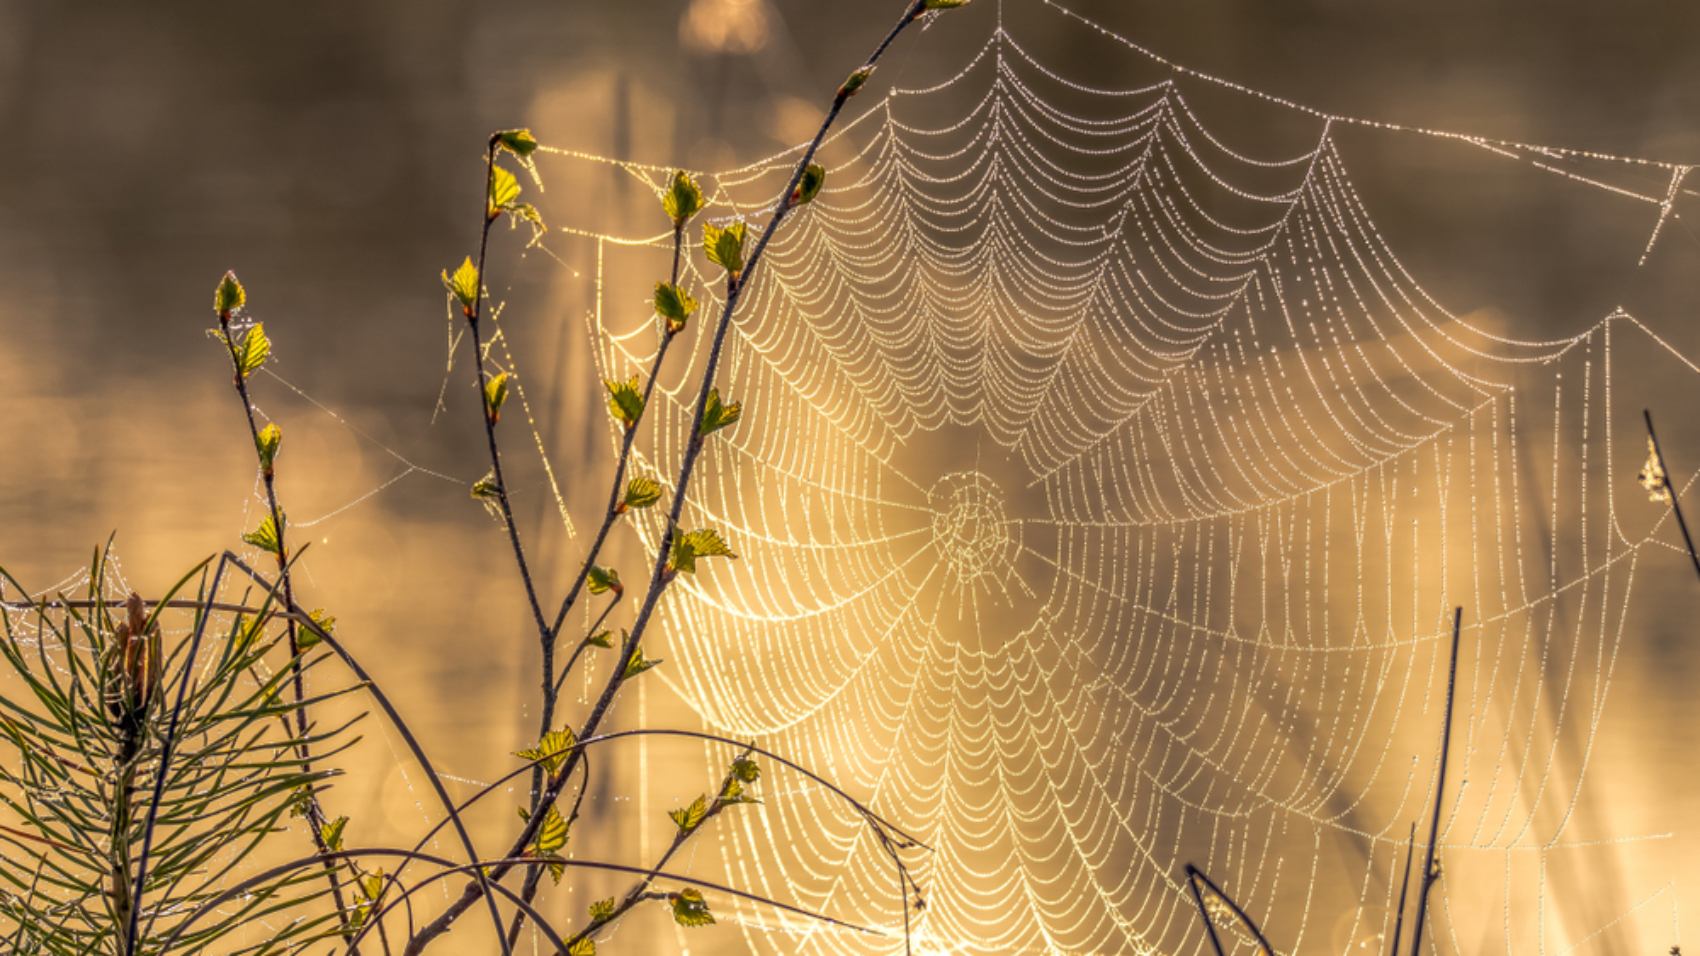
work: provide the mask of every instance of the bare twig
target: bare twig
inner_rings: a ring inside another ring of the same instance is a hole
[[[1402,928],[1410,877],[1411,866],[1414,853],[1414,841],[1416,822],[1411,822],[1406,853],[1406,859],[1395,925],[1395,930],[1389,952],[1391,956],[1398,956],[1399,945],[1402,933]]]
[[[1438,878],[1434,860],[1445,789],[1445,780],[1455,695],[1457,666],[1461,628],[1462,607],[1455,609],[1442,743],[1431,826],[1414,923],[1411,956],[1419,956],[1426,914],[1429,891]]]
[[[1206,927],[1212,944],[1218,956],[1223,956],[1224,952],[1211,915],[1206,905],[1199,887],[1200,882],[1213,893],[1215,898],[1226,904],[1245,927],[1250,931],[1257,941],[1264,956],[1275,956],[1275,952],[1255,922],[1235,901],[1212,882],[1208,876],[1189,862],[1185,868],[1189,887]]]

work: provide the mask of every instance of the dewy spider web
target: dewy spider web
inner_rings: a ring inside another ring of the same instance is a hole
[[[914,916],[917,953],[1183,953],[1207,946],[1181,870],[1193,861],[1235,898],[1283,952],[1335,951],[1391,931],[1409,825],[1431,813],[1452,608],[1464,606],[1464,648],[1429,938],[1447,952],[1669,945],[1677,902],[1667,840],[1614,830],[1581,793],[1646,546],[1663,562],[1674,536],[1666,505],[1619,509],[1643,450],[1638,406],[1613,407],[1613,354],[1651,355],[1686,374],[1698,371],[1622,310],[1569,339],[1519,342],[1448,313],[1400,264],[1357,195],[1333,135],[1342,124],[1449,139],[1504,155],[1649,207],[1650,249],[1688,191],[1682,167],[1329,117],[1265,95],[1262,100],[1315,117],[1315,148],[1284,158],[1241,155],[1205,128],[1173,78],[1126,90],[1091,89],[1044,65],[1000,25],[962,73],[933,89],[894,91],[828,144],[828,189],[781,232],[740,307],[719,389],[747,415],[709,454],[689,499],[686,527],[719,527],[743,558],[681,581],[664,606],[674,686],[712,732],[757,741],[822,771],[933,847],[912,861],[928,905]],[[725,902],[761,953],[903,952],[896,877],[860,818],[822,793],[790,792],[718,830],[724,866],[739,886],[893,932],[874,942]],[[669,480],[703,351],[664,370],[641,468]],[[705,178],[713,217],[763,220],[795,154]],[[604,378],[624,379],[649,365],[654,324],[598,307],[597,358]],[[588,233],[602,257],[657,256],[667,243]],[[1115,40],[1133,63],[1255,97]],[[711,316],[723,291],[698,252],[688,280]],[[1651,195],[1616,183],[1624,170],[1661,178]],[[1098,30],[1047,3],[1032,11]],[[664,170],[622,164],[655,187]]]

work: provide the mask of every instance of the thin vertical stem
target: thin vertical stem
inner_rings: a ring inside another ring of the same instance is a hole
[[[286,620],[286,629],[291,653],[290,668],[295,720],[294,731],[299,741],[296,748],[304,773],[311,773],[312,768],[304,673],[301,666],[303,652],[295,620]],[[294,605],[284,517],[276,494],[274,468],[262,463],[262,477],[267,499],[268,511],[276,537],[279,578],[285,607]],[[220,311],[220,329],[235,365],[234,381],[257,453],[260,445],[260,432],[246,384],[247,374],[243,368],[230,329],[230,311]],[[307,823],[312,843],[321,855],[330,851],[322,836],[326,818],[316,793],[309,793],[306,803]],[[346,937],[351,928],[341,885],[335,864],[326,861],[324,866],[338,920]],[[350,956],[359,956],[358,949],[353,949]]]
[[[1393,938],[1389,950],[1390,956],[1398,956],[1399,945],[1402,934],[1402,928],[1409,884],[1412,860],[1414,856],[1414,841],[1416,822],[1411,822],[1406,853],[1406,858]]]
[[[1434,865],[1434,860],[1445,789],[1445,781],[1456,687],[1456,676],[1461,630],[1462,606],[1455,609],[1442,743],[1431,826],[1413,930],[1412,956],[1419,956],[1426,915],[1429,892],[1438,877]]]

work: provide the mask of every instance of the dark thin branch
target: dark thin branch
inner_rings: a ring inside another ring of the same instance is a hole
[[[1416,822],[1411,822],[1406,853],[1406,859],[1395,925],[1395,930],[1389,952],[1391,956],[1398,956],[1399,945],[1402,933],[1402,929],[1410,878],[1411,866],[1414,855],[1414,841]]]
[[[612,527],[621,514],[620,505],[631,452],[639,426],[648,410],[655,385],[668,348],[677,334],[664,321],[660,345],[651,366],[643,395],[643,409],[624,434],[603,522],[569,592],[564,599],[551,628],[551,634],[557,637],[566,617],[582,593],[591,568],[595,563]],[[682,243],[686,222],[675,224],[670,285],[677,286],[682,262]],[[562,670],[562,680],[572,667],[570,661]]]
[[[480,240],[477,267],[477,293],[471,305],[464,310],[473,338],[473,353],[478,379],[478,408],[484,421],[498,505],[512,546],[517,566],[539,634],[543,654],[544,692],[542,719],[545,731],[552,721],[555,700],[549,693],[553,661],[552,633],[543,613],[508,498],[508,490],[503,473],[494,417],[490,414],[485,398],[488,381],[482,337],[479,321],[486,296],[485,273],[490,230],[502,212],[491,207],[496,155],[500,147],[499,133],[490,137],[487,147],[487,167]]]
[[[1666,464],[1661,448],[1654,431],[1650,410],[1644,409],[1644,416],[1650,440],[1663,477],[1664,486],[1669,496],[1670,502],[1683,537],[1687,551],[1694,565],[1697,575],[1700,575],[1700,553],[1697,552],[1678,499],[1677,490],[1670,480],[1670,472]]]
[[[286,628],[291,654],[289,665],[295,708],[295,735],[299,741],[297,749],[304,773],[312,773],[311,750],[307,742],[309,721],[305,687],[305,677],[301,662],[303,651],[295,621],[287,621]],[[271,520],[276,537],[277,557],[284,604],[294,606],[291,574],[290,576],[285,522],[275,489],[274,467],[261,460],[261,473]],[[219,311],[220,329],[234,364],[234,384],[242,404],[256,454],[260,454],[260,431],[246,383],[247,376],[231,332],[229,311]],[[321,834],[327,820],[316,794],[310,794],[306,809],[311,842],[319,853],[329,852]],[[341,884],[334,867],[327,866],[325,875],[330,887],[338,919],[345,934],[350,928]]]
[[[1414,923],[1411,956],[1419,956],[1426,915],[1429,892],[1438,877],[1434,860],[1440,820],[1445,791],[1445,779],[1452,723],[1461,628],[1462,608],[1458,607],[1455,611],[1443,734],[1431,827]]]
[[[354,657],[332,635],[298,607],[291,607],[287,611],[302,627],[312,632],[350,668],[383,710],[417,761],[444,809],[469,859],[478,859],[479,855],[461,818],[426,753],[387,696]],[[224,558],[262,585],[267,585],[264,577],[227,551]],[[494,901],[486,895],[489,912],[497,932],[501,931],[501,918]],[[488,879],[483,869],[474,869],[475,885],[482,888],[488,885]]]
[[[1211,916],[1199,888],[1200,881],[1207,886],[1217,899],[1226,904],[1245,927],[1252,933],[1265,956],[1275,956],[1275,952],[1255,922],[1234,900],[1213,883],[1208,876],[1189,862],[1185,868],[1188,884],[1217,954],[1223,956],[1224,951]]]

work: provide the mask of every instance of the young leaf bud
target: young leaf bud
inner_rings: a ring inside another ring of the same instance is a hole
[[[809,163],[790,197],[790,205],[794,207],[807,204],[813,200],[819,193],[824,184],[826,173],[824,167],[816,163]]]
[[[680,228],[703,208],[704,200],[701,190],[689,175],[683,170],[675,171],[672,181],[663,196],[664,210],[672,220],[676,229]]]

